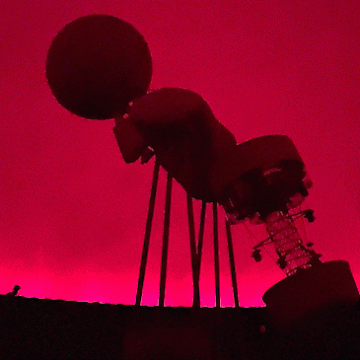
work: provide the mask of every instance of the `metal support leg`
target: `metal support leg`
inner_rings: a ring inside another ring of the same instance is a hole
[[[238,289],[237,285],[236,272],[234,255],[232,237],[230,224],[226,218],[225,220],[227,238],[229,254],[230,267],[232,280],[232,284],[234,296],[234,300],[235,308],[238,308],[239,306]]]
[[[201,214],[199,232],[198,237],[197,256],[197,264],[198,270],[197,274],[198,278],[197,280],[199,283],[200,274],[201,262],[202,252],[204,233],[205,224],[206,206],[206,202],[204,201],[203,200],[202,205]]]
[[[220,278],[219,257],[219,250],[218,229],[218,222],[217,203],[213,201],[213,219],[214,241],[214,252],[215,274],[215,282],[216,304],[216,308],[220,308]]]
[[[199,281],[199,265],[198,256],[196,248],[195,230],[194,221],[193,205],[192,198],[188,193],[187,195],[187,202],[188,216],[189,232],[190,240],[191,260],[192,264],[193,286],[193,307],[200,307],[200,302]]]
[[[160,285],[159,306],[162,307],[164,306],[165,295],[166,275],[167,268],[168,248],[169,239],[170,219],[171,202],[172,182],[172,178],[168,173],[167,180],[166,194],[165,207],[164,225],[163,238],[163,247],[162,251],[161,270]]]
[[[154,211],[156,195],[158,180],[160,164],[156,158],[155,163],[153,177],[151,192],[148,211],[146,227],[143,246],[141,262],[138,283],[136,299],[136,306],[140,306],[142,296],[144,281],[146,267],[148,254],[149,245],[152,226],[152,223]]]

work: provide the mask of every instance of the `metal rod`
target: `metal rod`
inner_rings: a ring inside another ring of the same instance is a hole
[[[198,276],[199,269],[197,255],[196,247],[195,230],[194,220],[193,203],[191,195],[187,194],[187,200],[188,220],[190,240],[191,260],[192,264],[193,286],[193,307],[200,307],[200,302],[199,281],[199,274]]]
[[[215,275],[215,282],[216,304],[216,308],[220,308],[220,278],[219,257],[219,251],[218,230],[218,220],[217,207],[217,203],[213,201],[213,219],[214,241],[214,253]]]
[[[144,240],[142,254],[140,269],[139,274],[137,291],[136,300],[136,306],[140,306],[141,302],[142,295],[146,268],[148,253],[150,239],[151,233],[153,216],[154,212],[156,195],[158,182],[160,163],[156,157],[154,168],[152,185],[149,204],[148,211]]]
[[[199,232],[198,236],[199,236],[198,240],[197,255],[197,260],[198,272],[197,274],[199,278],[200,276],[201,261],[203,244],[204,233],[205,223],[206,207],[206,203],[204,200],[202,203],[201,215],[200,222]]]
[[[232,237],[230,224],[226,218],[225,220],[227,238],[229,254],[230,267],[232,280],[232,284],[234,296],[234,300],[235,308],[238,308],[239,306],[238,290],[237,283],[236,272],[234,255]]]
[[[171,202],[172,182],[172,178],[168,173],[167,180],[166,194],[165,205],[164,228],[163,233],[163,246],[162,251],[161,270],[160,285],[159,306],[162,307],[164,306],[165,295],[166,275],[167,268],[168,248],[169,240],[170,218]]]

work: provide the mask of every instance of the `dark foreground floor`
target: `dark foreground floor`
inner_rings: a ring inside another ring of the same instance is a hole
[[[19,297],[0,296],[0,359],[175,359],[312,359],[360,359],[360,310],[359,306],[333,308],[311,314],[307,318],[285,330],[276,329],[268,317],[266,308],[224,308],[219,310],[211,308],[194,309],[188,308],[157,308],[91,303],[83,303]]]

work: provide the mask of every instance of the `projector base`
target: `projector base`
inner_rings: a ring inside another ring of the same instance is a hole
[[[263,296],[263,300],[267,306],[271,318],[277,328],[292,326],[301,320],[305,316],[316,311],[323,311],[335,305],[353,305],[359,301],[359,293],[350,269],[349,262],[339,260],[323,263],[308,269],[299,272],[279,282],[266,291]]]

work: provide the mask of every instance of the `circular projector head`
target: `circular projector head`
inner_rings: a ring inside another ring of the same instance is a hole
[[[79,116],[90,119],[108,119],[124,114],[129,102],[136,98],[146,94],[150,84],[152,75],[152,60],[148,46],[143,37],[131,24],[112,16],[106,15],[89,15],[78,19],[66,25],[53,40],[47,55],[46,68],[46,76],[50,87],[58,102],[71,112]]]

